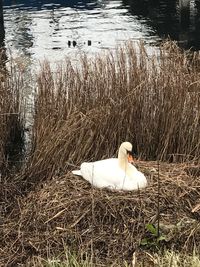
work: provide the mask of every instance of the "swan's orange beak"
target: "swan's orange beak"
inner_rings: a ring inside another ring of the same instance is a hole
[[[130,154],[128,154],[127,157],[129,163],[134,163],[134,159],[132,155]]]

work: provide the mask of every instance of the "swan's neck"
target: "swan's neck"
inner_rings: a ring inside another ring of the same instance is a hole
[[[119,166],[122,170],[126,172],[128,168],[128,162],[126,152],[125,152],[121,150],[119,150],[118,155],[118,162]]]

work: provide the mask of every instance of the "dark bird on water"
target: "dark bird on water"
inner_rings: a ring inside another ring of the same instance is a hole
[[[77,43],[78,42],[74,41],[72,43],[74,48],[77,44]]]

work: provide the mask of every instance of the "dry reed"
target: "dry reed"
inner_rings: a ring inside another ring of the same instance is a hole
[[[23,104],[23,100],[21,97],[21,89],[23,82],[22,74],[17,66],[13,64],[6,65],[4,57],[1,58],[0,69],[0,123],[0,163],[1,175],[7,173],[10,166],[10,162],[16,159],[14,158],[19,152],[23,139],[24,121],[24,115],[21,109]],[[6,51],[2,50],[1,52],[4,56],[5,52]]]
[[[65,171],[72,164],[78,165],[85,160],[101,159],[115,154],[117,148],[123,140],[128,140],[132,142],[135,150],[143,159],[168,161],[172,162],[194,160],[198,163],[200,158],[200,100],[199,96],[200,72],[195,64],[199,58],[198,53],[192,58],[188,56],[188,52],[182,52],[174,43],[168,42],[163,44],[154,56],[149,56],[143,45],[130,44],[117,50],[116,54],[112,53],[92,60],[82,56],[79,66],[73,66],[69,59],[54,72],[46,61],[38,78],[38,92],[36,100],[33,133],[33,153],[26,170],[27,177],[33,177],[33,182],[44,177],[52,177],[58,170]]]
[[[23,83],[24,84],[21,71],[14,63],[6,64],[4,60],[5,60],[5,51],[2,51],[3,55],[0,61],[0,225],[5,215],[5,214],[12,210],[14,204],[13,202],[14,196],[19,194],[19,189],[17,185],[13,182],[13,178],[14,172],[18,171],[19,163],[19,157],[22,153],[23,147],[24,121],[24,114],[22,111],[21,107],[23,104],[23,98],[21,98],[21,92]]]

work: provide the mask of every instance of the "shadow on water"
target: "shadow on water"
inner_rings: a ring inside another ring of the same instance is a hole
[[[151,27],[154,31],[162,39],[170,37],[172,39],[178,41],[180,46],[187,49],[192,47],[193,49],[198,50],[200,49],[200,1],[180,0],[177,1],[173,0],[122,0],[124,6],[126,6],[129,10],[130,14],[136,16],[141,20],[143,20],[145,24]]]
[[[0,47],[3,47],[4,46],[5,32],[4,26],[3,11],[3,0],[0,0]]]

